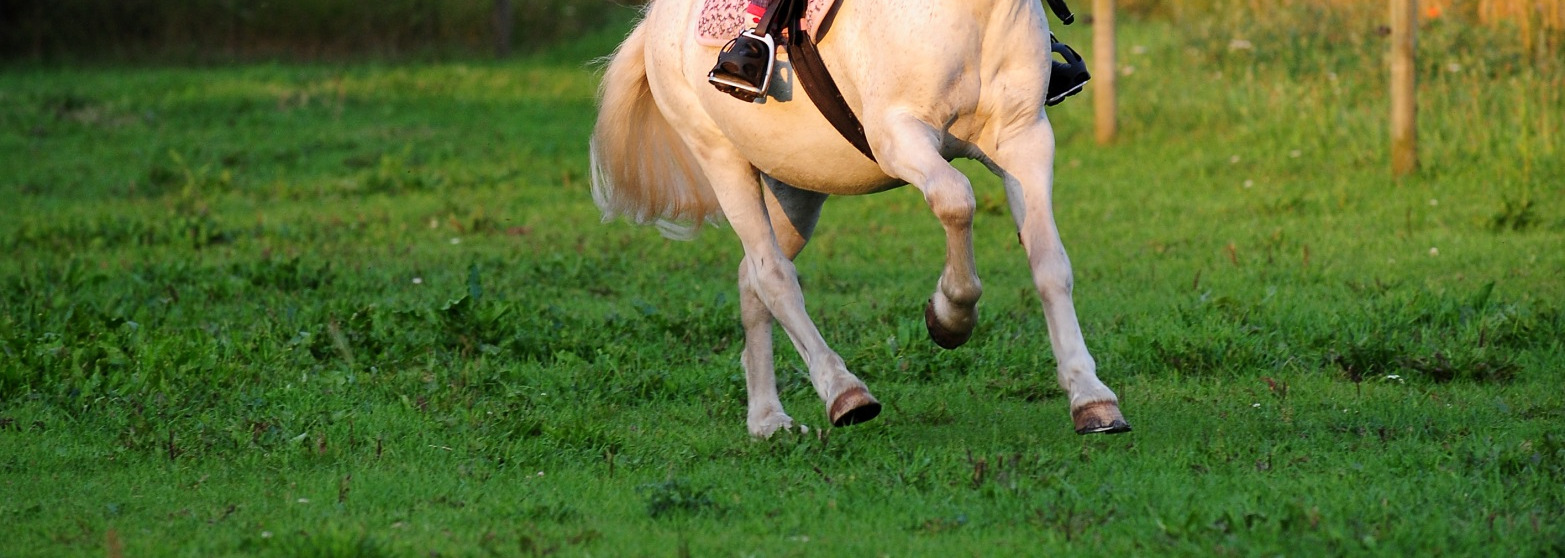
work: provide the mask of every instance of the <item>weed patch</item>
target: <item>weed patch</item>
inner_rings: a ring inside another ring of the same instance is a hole
[[[675,478],[661,482],[642,485],[638,489],[646,499],[647,514],[654,518],[662,518],[683,515],[710,513],[718,513],[722,511],[710,494],[710,488],[696,486],[684,479]]]

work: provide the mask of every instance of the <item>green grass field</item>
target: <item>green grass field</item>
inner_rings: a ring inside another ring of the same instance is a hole
[[[807,300],[826,337],[888,407],[873,423],[834,430],[781,334],[778,373],[791,414],[812,429],[754,442],[746,435],[735,273],[741,251],[728,230],[707,230],[695,242],[667,242],[650,229],[600,223],[585,178],[595,76],[583,62],[612,50],[624,26],[515,63],[265,65],[219,68],[26,68],[0,73],[0,552],[0,556],[963,555],[1562,555],[1565,538],[1565,74],[1443,49],[1459,31],[1429,31],[1421,80],[1422,171],[1394,182],[1386,155],[1385,80],[1374,38],[1296,49],[1298,37],[1236,49],[1224,38],[1144,21],[1122,29],[1122,140],[1109,148],[1093,144],[1089,92],[1051,111],[1061,138],[1057,215],[1076,270],[1078,310],[1104,379],[1120,394],[1133,434],[1078,438],[1055,380],[1044,325],[997,181],[968,164],[981,204],[975,239],[986,292],[974,341],[950,353],[926,340],[920,312],[942,265],[941,228],[912,189],[829,202],[815,241],[799,260]],[[1085,47],[1085,30],[1065,29],[1065,39]]]

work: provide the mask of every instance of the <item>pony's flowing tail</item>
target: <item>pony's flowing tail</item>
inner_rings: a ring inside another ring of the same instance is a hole
[[[659,109],[653,97],[647,75],[646,60],[647,26],[642,22],[610,57],[599,90],[599,113],[590,142],[592,195],[606,222],[622,215],[637,224],[655,223],[666,237],[684,239],[691,238],[703,222],[716,222],[722,219],[721,210],[711,186],[689,148]]]

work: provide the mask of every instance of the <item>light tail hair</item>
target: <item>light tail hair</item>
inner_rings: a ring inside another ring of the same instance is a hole
[[[592,195],[606,222],[622,216],[637,224],[654,224],[664,236],[677,239],[691,239],[705,223],[721,223],[723,217],[714,192],[692,152],[656,105],[646,73],[646,25],[639,25],[608,60],[599,91],[599,112],[590,143]]]

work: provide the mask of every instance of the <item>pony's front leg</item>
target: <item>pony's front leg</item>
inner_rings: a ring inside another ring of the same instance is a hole
[[[983,291],[976,269],[972,239],[972,226],[976,203],[971,184],[965,176],[942,157],[939,151],[939,131],[908,114],[892,114],[885,120],[886,134],[877,154],[885,171],[919,189],[946,232],[946,264],[925,310],[925,322],[931,339],[942,348],[954,349],[968,341],[977,323],[977,303]]]
[[[720,158],[717,148],[703,152],[705,166],[725,215],[746,252],[739,274],[746,333],[746,355],[747,381],[751,394],[751,417],[762,421],[761,425],[751,422],[752,434],[763,435],[769,405],[775,403],[780,414],[770,356],[770,316],[781,324],[808,367],[813,387],[827,405],[828,416],[834,426],[845,426],[869,420],[880,414],[881,404],[871,396],[863,382],[849,372],[842,358],[829,348],[806,311],[794,264],[783,247],[774,228],[754,169],[736,154]]]
[[[1118,408],[1117,396],[1097,378],[1094,361],[1086,347],[1072,300],[1073,280],[1070,262],[1058,232],[1052,209],[1053,162],[1055,149],[1054,132],[1045,117],[1000,142],[992,159],[1003,179],[1010,204],[1046,316],[1052,348],[1057,361],[1057,377],[1060,387],[1068,393],[1073,423],[1078,433],[1120,433],[1131,429]]]

